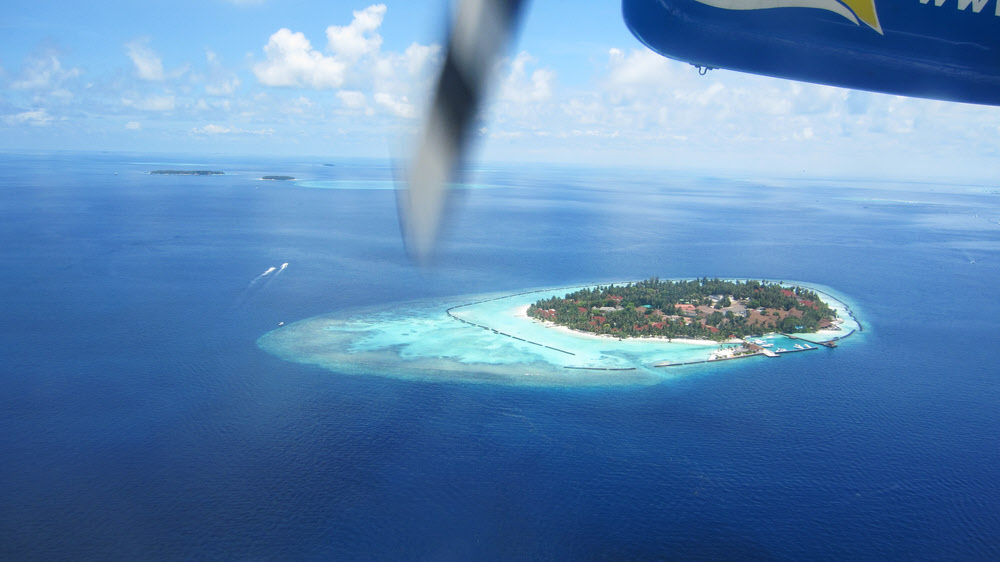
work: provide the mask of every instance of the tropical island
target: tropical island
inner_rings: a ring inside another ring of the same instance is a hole
[[[641,282],[576,285],[533,290],[464,296],[457,300],[433,298],[327,314],[287,323],[260,337],[258,347],[287,360],[323,367],[337,373],[358,373],[405,378],[550,386],[655,384],[683,373],[685,367],[749,357],[776,358],[807,351],[816,356],[863,329],[848,304],[831,288],[768,281],[703,279],[668,281],[652,278]],[[789,333],[820,330],[815,336]]]
[[[609,335],[620,338],[647,337],[683,338],[724,341],[776,332],[787,333],[810,333],[833,326],[839,321],[837,313],[819,298],[818,294],[806,288],[765,281],[748,280],[744,282],[706,278],[690,280],[664,280],[654,277],[640,282],[584,288],[560,297],[541,299],[528,307],[527,316],[583,332]]]
[[[262,180],[277,181],[288,181],[295,180],[294,176],[280,175],[266,175],[261,178]]]
[[[224,172],[220,171],[204,170],[155,170],[148,173],[155,175],[224,175]]]

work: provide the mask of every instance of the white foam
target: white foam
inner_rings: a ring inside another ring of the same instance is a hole
[[[248,289],[253,287],[271,273],[277,269],[274,267],[270,267],[264,272],[253,279],[252,279],[248,285]]]
[[[268,284],[270,284],[277,277],[288,267],[289,263],[285,262],[278,268],[276,273],[268,280]],[[272,270],[274,269],[273,267]]]
[[[242,306],[249,298],[262,290],[270,284],[280,273],[286,269],[289,264],[286,262],[279,267],[273,266],[269,267],[266,271],[251,280],[240,296],[236,301],[235,306]]]

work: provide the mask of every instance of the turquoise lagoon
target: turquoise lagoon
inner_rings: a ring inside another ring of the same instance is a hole
[[[317,316],[283,326],[260,337],[258,347],[286,360],[319,366],[335,372],[427,380],[458,381],[551,386],[604,386],[654,384],[696,368],[709,368],[721,362],[706,362],[717,349],[739,345],[713,342],[673,341],[657,338],[618,338],[579,333],[526,317],[523,312],[533,302],[594,284],[497,294],[476,295],[450,299],[428,299]],[[845,298],[824,287],[812,284],[794,283],[816,291],[846,321],[837,329],[802,335],[809,341],[826,341],[843,338],[862,329]],[[776,333],[765,336],[776,348],[796,353],[804,343]],[[754,356],[741,361],[758,361],[779,359]],[[824,347],[813,354],[831,352]],[[698,367],[676,366],[683,363]]]

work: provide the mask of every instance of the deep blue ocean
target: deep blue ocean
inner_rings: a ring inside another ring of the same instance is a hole
[[[650,559],[1000,559],[1000,184],[797,178],[720,178],[679,173],[539,166],[483,168],[467,175],[479,187],[461,190],[435,264],[427,269],[411,266],[400,238],[393,190],[368,188],[393,180],[393,169],[382,161],[79,154],[0,154],[0,559],[369,559],[373,560]],[[710,276],[816,282],[848,296],[865,330],[836,349],[686,368],[652,387],[540,388],[349,375],[281,360],[257,348],[255,341],[280,323],[371,305],[398,306],[417,300],[655,276],[666,279]],[[224,176],[156,176],[146,172],[167,168],[223,170]],[[339,188],[258,181],[264,174],[285,174]],[[267,284],[251,284],[264,270],[288,262],[287,270]]]

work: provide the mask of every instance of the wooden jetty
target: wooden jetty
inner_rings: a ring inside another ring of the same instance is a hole
[[[830,348],[836,348],[837,346],[836,342],[832,340],[824,342],[818,342],[806,339],[796,335],[787,333],[782,333],[782,335],[791,339],[799,340],[815,345],[821,345]]]

